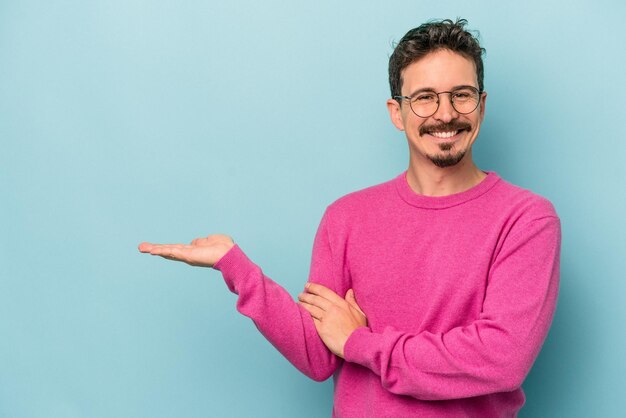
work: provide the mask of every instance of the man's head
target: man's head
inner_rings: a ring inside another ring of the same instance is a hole
[[[449,167],[462,161],[476,138],[483,118],[486,95],[483,91],[483,71],[482,55],[484,51],[475,37],[464,29],[467,21],[460,19],[455,22],[448,20],[427,23],[409,31],[397,45],[389,61],[389,76],[392,98],[387,102],[393,124],[400,129],[405,131],[410,145],[412,159],[424,157],[439,167]],[[432,106],[424,105],[430,100]]]

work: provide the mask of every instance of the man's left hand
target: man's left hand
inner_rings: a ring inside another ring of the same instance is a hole
[[[305,291],[298,296],[301,305],[311,314],[318,333],[324,343],[333,353],[342,358],[344,357],[344,345],[353,331],[360,327],[367,326],[366,316],[357,303],[352,289],[348,290],[345,299],[333,291],[321,285],[313,283],[307,283]]]

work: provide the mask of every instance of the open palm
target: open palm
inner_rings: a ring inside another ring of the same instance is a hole
[[[193,266],[212,267],[235,245],[231,237],[219,234],[217,234],[195,239],[189,244],[156,244],[145,242],[141,243],[138,248],[140,252],[160,256],[169,260],[180,261]]]

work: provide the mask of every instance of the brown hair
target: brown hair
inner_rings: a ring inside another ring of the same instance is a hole
[[[457,18],[456,23],[449,19],[438,21],[430,21],[408,31],[396,46],[389,60],[389,80],[392,97],[401,95],[402,81],[402,72],[407,66],[432,52],[442,49],[447,49],[457,53],[475,62],[479,90],[483,91],[484,68],[482,58],[486,50],[479,45],[478,34],[475,36],[464,28],[468,20]]]

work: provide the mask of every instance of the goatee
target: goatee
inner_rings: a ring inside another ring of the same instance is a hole
[[[465,154],[463,151],[459,153],[454,155],[442,155],[430,156],[428,157],[432,163],[441,168],[453,166],[459,163],[463,158]]]
[[[455,154],[447,153],[455,146],[451,143],[443,143],[438,145],[441,151],[445,152],[445,154],[434,155],[429,155],[428,157],[432,163],[441,168],[451,167],[459,163],[463,158],[465,154],[465,151],[460,151]]]

